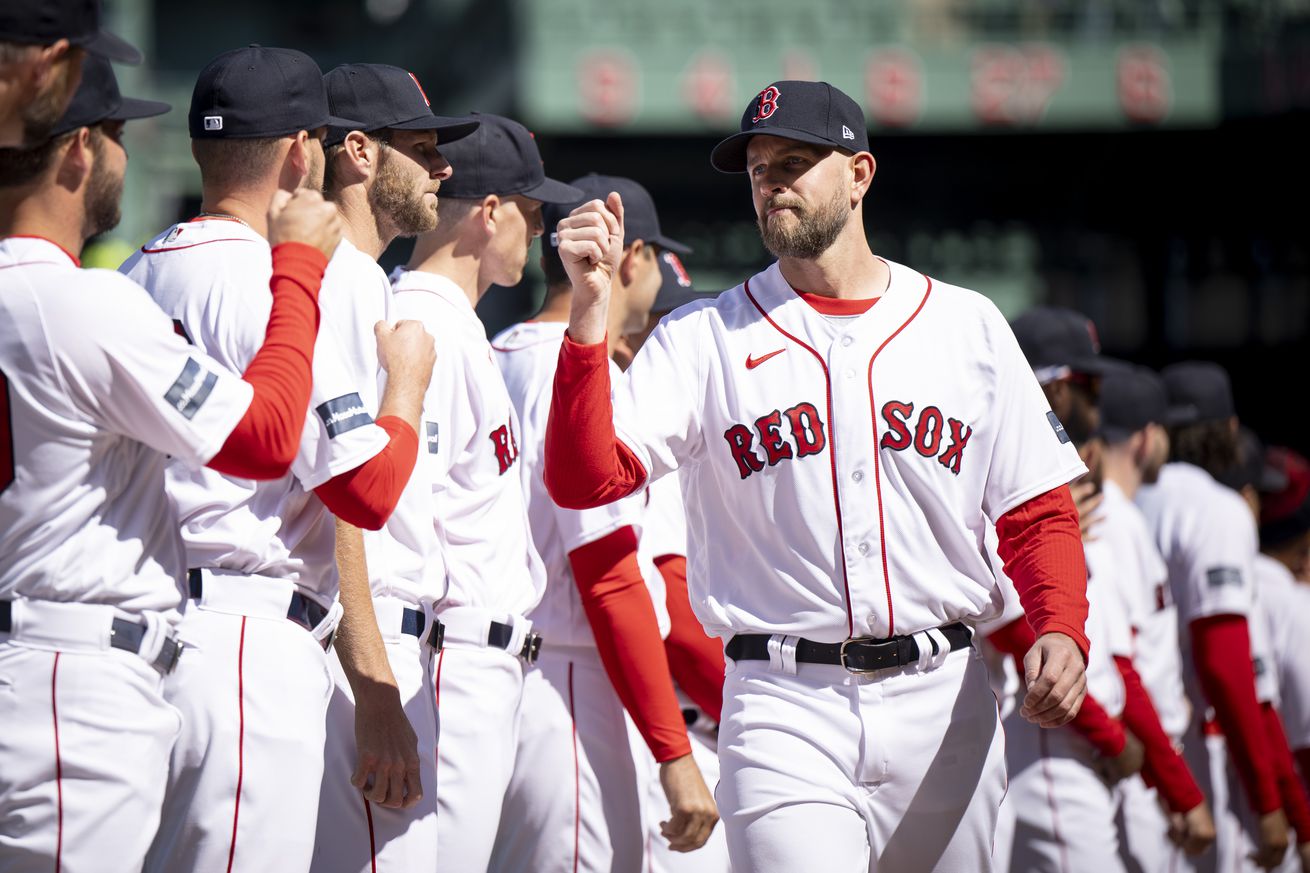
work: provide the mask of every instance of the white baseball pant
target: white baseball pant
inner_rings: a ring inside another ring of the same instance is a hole
[[[1005,722],[1009,786],[1004,803],[1013,819],[1009,867],[1015,873],[1124,873],[1119,854],[1113,794],[1095,768],[1095,751],[1091,745],[1069,727],[1045,729],[1032,724],[1015,711]]]
[[[0,634],[0,819],[0,871],[7,873],[94,873],[107,869],[139,870],[159,820],[169,753],[180,729],[179,713],[164,700],[161,675],[143,656],[108,647],[113,607],[68,603],[21,601],[14,603],[14,631]],[[151,632],[159,641],[167,630],[160,616],[150,616]]]
[[[325,712],[333,688],[323,646],[308,630],[286,617],[291,589],[285,579],[205,575],[204,601],[192,601],[177,631],[186,645],[178,667],[165,681],[165,696],[183,715],[183,730],[173,749],[160,827],[145,864],[147,873],[186,871],[227,871],[289,873],[308,870],[314,844],[325,735]]]
[[[1168,839],[1169,817],[1156,790],[1147,786],[1138,775],[1121,781],[1114,788],[1117,806],[1117,826],[1120,844],[1120,856],[1127,873],[1181,873],[1184,869],[1184,852]]]
[[[991,870],[992,841],[1005,784],[1004,741],[985,666],[975,649],[952,652],[933,667],[906,666],[859,677],[836,665],[795,664],[793,673],[763,661],[727,661],[723,719],[719,735],[720,778],[716,795],[733,868],[754,873],[793,873],[798,870],[824,870],[830,873]]]
[[[647,873],[728,873],[731,869],[723,826],[716,826],[705,846],[692,852],[684,853],[672,851],[660,831],[660,822],[669,820],[671,811],[656,770],[648,781],[647,800]],[[719,781],[719,762],[717,752],[717,736],[709,719],[691,706],[698,720],[689,725],[688,733],[694,759],[708,786],[713,789]]]
[[[389,809],[370,802],[349,781],[357,766],[354,701],[349,683],[335,654],[329,660],[335,687],[327,712],[325,765],[319,803],[317,835],[311,869],[315,873],[403,873],[438,870],[437,786],[436,777],[437,715],[434,691],[436,654],[420,637],[401,632],[404,608],[424,610],[395,598],[374,598],[374,608],[391,670],[396,680],[404,710],[417,737],[422,799],[410,809]],[[425,615],[422,637],[426,640],[432,617]]]
[[[645,791],[654,762],[643,743],[644,760],[636,759],[630,741],[628,717],[594,647],[550,647],[548,641],[535,668],[526,678],[518,741],[517,762],[504,808],[491,870],[501,873],[602,873],[643,870],[645,834],[643,811]]]

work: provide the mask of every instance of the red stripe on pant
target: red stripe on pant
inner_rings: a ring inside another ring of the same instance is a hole
[[[61,867],[63,827],[62,792],[62,766],[60,750],[58,712],[57,714],[57,675],[60,653],[55,651],[52,671],[51,690],[51,703],[54,734],[57,799],[57,839],[55,861],[55,873],[60,873]]]
[[[573,684],[573,663],[570,661],[568,675],[569,703],[572,732],[572,738],[575,775],[575,823],[573,872],[577,873],[579,866],[580,827],[580,770]]]
[[[244,680],[243,676],[244,642],[246,627],[246,617],[242,617],[239,642],[237,667],[238,675],[238,711],[239,715],[238,746],[238,773],[234,805],[232,833],[227,869],[227,873],[232,873],[237,837],[240,801],[244,772]]]
[[[371,811],[371,806],[367,798],[362,798],[366,814],[369,837],[370,855],[370,868],[372,873],[376,873],[377,869],[376,862],[376,849],[373,819]]]

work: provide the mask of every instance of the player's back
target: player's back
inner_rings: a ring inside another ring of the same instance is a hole
[[[174,512],[163,487],[167,454],[198,466],[215,454],[250,400],[250,386],[220,372],[218,365],[173,335],[168,319],[138,286],[110,270],[79,270],[73,258],[48,241],[26,238],[0,240],[0,361],[7,414],[0,418],[7,457],[0,469],[0,598],[22,597],[112,604],[130,610],[171,610],[179,604],[183,556]]]

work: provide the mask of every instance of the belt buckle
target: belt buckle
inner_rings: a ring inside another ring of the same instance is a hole
[[[155,659],[153,665],[162,675],[170,675],[178,664],[185,645],[182,641],[168,637],[165,638]]]
[[[438,619],[434,617],[431,627],[427,635],[427,641],[430,646],[435,652],[443,651],[444,645],[445,625]]]
[[[519,655],[528,665],[533,665],[538,659],[543,640],[542,636],[538,633],[532,632],[526,636],[523,647]]]
[[[868,675],[876,673],[884,667],[862,668],[852,666],[848,658],[848,647],[856,643],[866,645],[879,643],[877,639],[866,637],[852,638],[845,640],[840,644],[839,655],[841,666],[849,672],[856,675]]]

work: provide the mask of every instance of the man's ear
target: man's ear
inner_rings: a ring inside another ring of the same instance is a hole
[[[643,257],[648,250],[643,240],[638,239],[625,247],[619,265],[619,278],[624,285],[630,285],[634,282]]]
[[[502,201],[497,195],[491,194],[484,197],[481,203],[480,212],[483,228],[488,237],[494,236],[496,229],[497,221],[496,212]]]
[[[350,170],[352,181],[361,181],[369,178],[376,173],[380,157],[380,145],[363,132],[355,130],[348,133],[342,144],[346,163]]]
[[[852,207],[862,201],[870,186],[876,171],[876,160],[869,152],[860,152],[851,157],[852,187]]]
[[[57,164],[56,183],[70,192],[81,188],[93,170],[95,157],[90,143],[93,133],[89,127],[81,127],[74,133],[60,155],[55,159]]]

